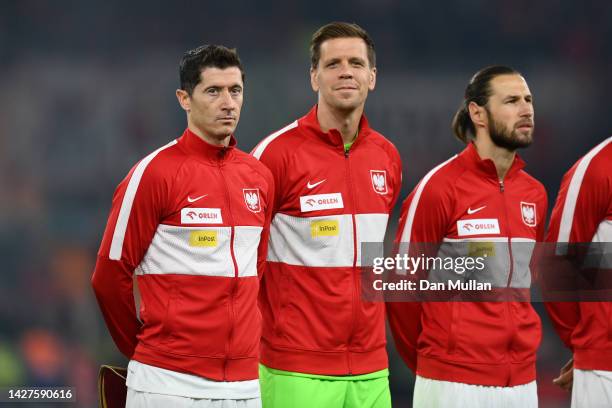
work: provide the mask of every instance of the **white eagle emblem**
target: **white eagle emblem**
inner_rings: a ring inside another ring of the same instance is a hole
[[[521,213],[523,222],[528,226],[535,227],[537,223],[536,216],[536,204],[532,203],[521,202]]]
[[[243,191],[244,200],[247,207],[251,212],[257,213],[261,211],[259,188],[254,188],[247,189],[246,187]]]
[[[386,175],[386,170],[370,170],[372,184],[374,191],[378,194],[384,195],[388,192],[387,188]]]

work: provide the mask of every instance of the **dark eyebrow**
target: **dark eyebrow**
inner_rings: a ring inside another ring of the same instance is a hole
[[[211,85],[207,87],[206,86],[205,91],[213,89],[217,89],[216,90],[224,88],[224,86],[216,85]],[[235,83],[227,86],[228,89],[232,89],[238,87],[241,89],[244,87],[239,83]]]
[[[334,58],[324,62],[324,65],[328,65],[330,64],[339,62],[341,60],[338,58]]]

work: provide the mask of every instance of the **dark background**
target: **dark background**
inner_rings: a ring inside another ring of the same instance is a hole
[[[316,100],[308,79],[310,35],[318,26],[334,20],[356,22],[368,30],[375,41],[378,58],[378,83],[365,108],[372,126],[396,144],[404,161],[404,198],[427,171],[463,147],[451,137],[450,122],[469,79],[482,66],[499,63],[510,65],[524,73],[535,99],[535,144],[522,154],[528,164],[527,171],[546,184],[551,208],[563,173],[585,152],[612,132],[609,112],[612,23],[612,1],[573,2],[512,0],[496,1],[472,0],[440,2],[377,0],[285,2],[129,1],[1,1],[0,6],[0,252],[3,267],[0,276],[0,385],[75,385],[80,407],[94,407],[97,367],[101,362],[125,364],[109,337],[88,284],[115,187],[136,161],[182,133],[187,121],[173,94],[178,85],[178,62],[184,51],[204,43],[218,43],[238,48],[246,70],[245,102],[237,135],[241,149],[249,151],[259,140],[304,114]],[[540,303],[535,305],[546,326],[538,360],[538,383],[541,407],[569,406],[568,395],[554,388],[550,382],[569,355],[551,329]],[[414,379],[390,346],[391,380],[394,406],[409,407]],[[398,207],[389,227],[388,237],[395,234]]]

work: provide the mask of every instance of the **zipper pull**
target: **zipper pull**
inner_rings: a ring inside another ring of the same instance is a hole
[[[500,192],[502,192],[503,194],[504,190],[504,184],[502,180],[499,180]]]

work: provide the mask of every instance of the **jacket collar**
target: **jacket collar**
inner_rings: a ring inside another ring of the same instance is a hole
[[[233,156],[235,152],[236,140],[232,134],[228,146],[223,146],[213,145],[205,141],[194,133],[188,128],[187,128],[179,139],[178,142],[187,152],[207,161],[217,162],[226,160]]]
[[[494,162],[490,159],[482,159],[479,155],[475,146],[471,141],[468,145],[459,155],[461,161],[465,167],[480,174],[481,176],[499,181],[496,168]],[[504,179],[506,180],[514,176],[519,171],[525,167],[525,162],[520,158],[518,154],[515,154],[514,160]]]
[[[314,105],[312,109],[303,117],[299,121],[300,123],[309,134],[313,135],[331,145],[344,149],[344,143],[340,132],[336,129],[331,129],[327,132],[324,132],[321,128],[317,116],[317,111],[318,105]],[[362,139],[364,139],[371,131],[368,121],[364,113],[362,115],[359,124],[358,136],[356,138],[352,148]]]

